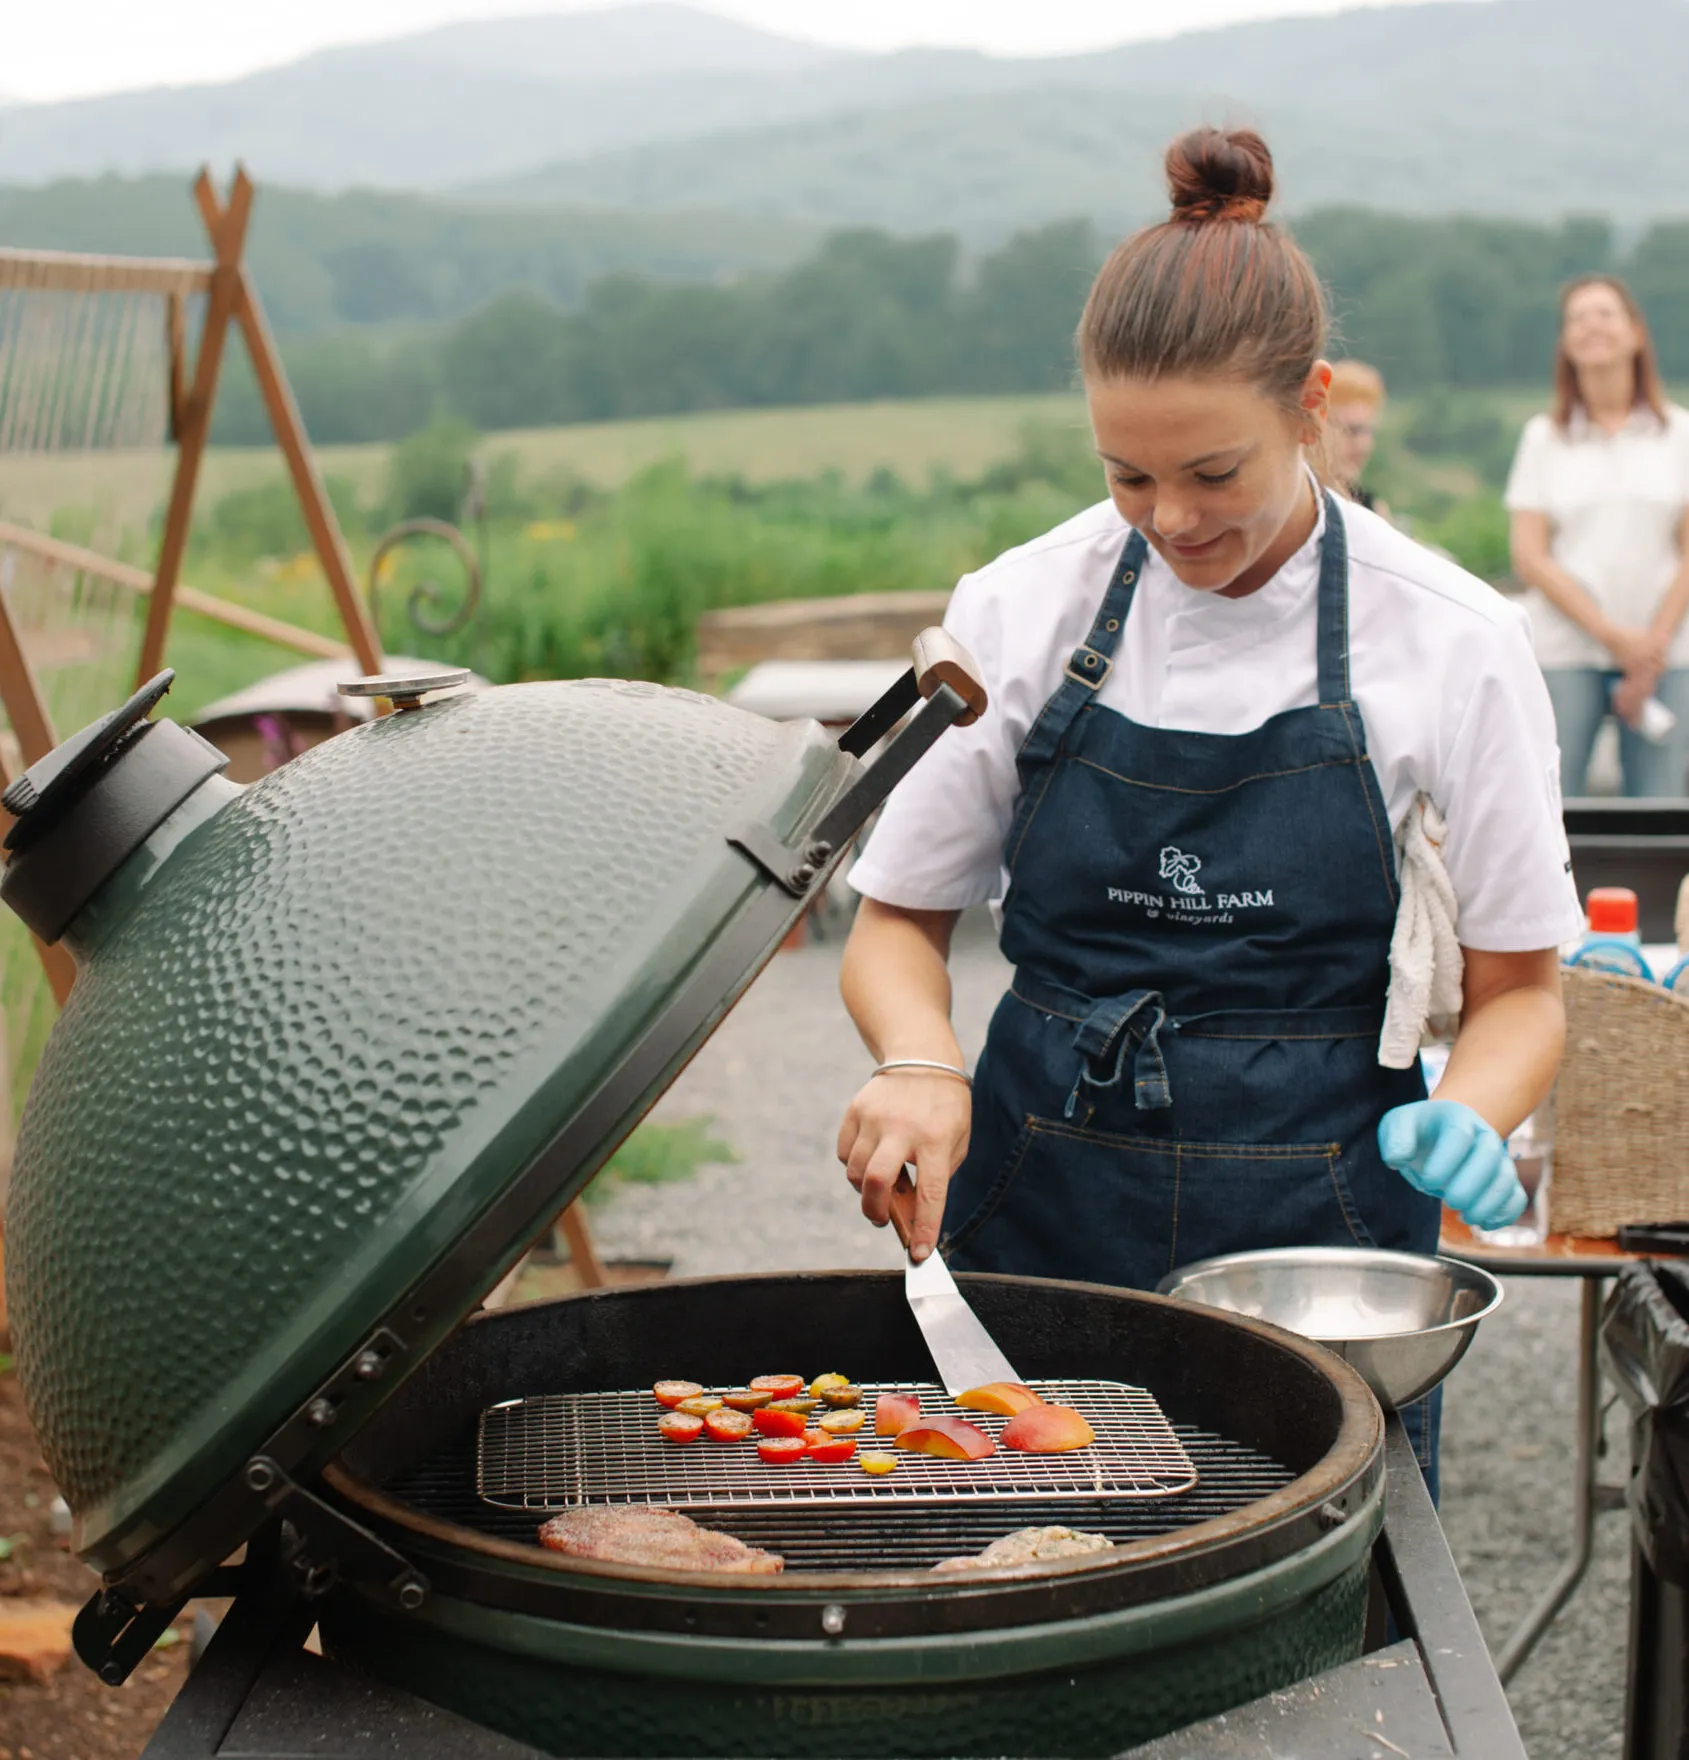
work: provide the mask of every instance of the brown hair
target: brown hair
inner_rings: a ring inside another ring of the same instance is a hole
[[[1083,374],[1096,381],[1187,374],[1236,374],[1294,409],[1308,374],[1324,350],[1328,328],[1325,296],[1311,264],[1288,235],[1263,218],[1274,191],[1273,157],[1259,133],[1203,127],[1184,134],[1168,148],[1165,163],[1173,211],[1166,221],[1143,229],[1116,247],[1093,282],[1076,339]]]
[[[1667,419],[1667,406],[1651,333],[1644,314],[1625,282],[1615,276],[1597,273],[1577,277],[1562,287],[1559,305],[1561,324],[1555,352],[1553,422],[1565,431],[1574,412],[1583,407],[1575,369],[1566,352],[1564,341],[1565,318],[1570,301],[1579,291],[1596,286],[1608,288],[1617,296],[1638,334],[1638,344],[1633,361],[1633,407],[1646,406],[1663,425]]]
[[[1351,359],[1343,359],[1332,363],[1332,376],[1329,388],[1329,399],[1332,404],[1345,403],[1361,404],[1375,411],[1382,408],[1386,397],[1384,380],[1377,369],[1366,363]]]

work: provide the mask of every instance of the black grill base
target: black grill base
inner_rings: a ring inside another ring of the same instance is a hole
[[[787,1572],[920,1571],[949,1558],[978,1552],[994,1540],[1022,1528],[1057,1525],[1106,1535],[1114,1544],[1162,1536],[1189,1525],[1229,1514],[1290,1484],[1293,1473],[1263,1453],[1194,1426],[1174,1426],[1199,1475],[1198,1485],[1186,1494],[1160,1499],[1022,1499],[916,1506],[858,1504],[799,1509],[778,1506],[684,1511],[693,1519],[785,1558]],[[502,1540],[531,1543],[544,1516],[491,1505],[478,1498],[475,1482],[475,1434],[471,1429],[422,1465],[398,1477],[386,1489],[390,1496],[420,1513]]]
[[[1400,1422],[1391,1419],[1387,1439],[1387,1520],[1372,1557],[1377,1627],[1387,1614],[1402,1639],[1386,1649],[1230,1712],[1221,1720],[1165,1736],[1121,1760],[1216,1760],[1219,1755],[1295,1753],[1299,1760],[1380,1760],[1380,1737],[1408,1755],[1446,1754],[1461,1760],[1525,1760],[1524,1751]],[[376,1682],[352,1668],[300,1653],[315,1616],[261,1553],[247,1566],[247,1585],[143,1755],[145,1760],[387,1760],[541,1760],[536,1752]]]

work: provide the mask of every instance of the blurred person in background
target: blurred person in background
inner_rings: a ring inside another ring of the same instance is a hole
[[[1332,482],[1349,501],[1389,518],[1391,513],[1360,480],[1374,451],[1385,398],[1385,383],[1377,369],[1361,361],[1344,359],[1332,363],[1327,432],[1327,459]]]
[[[1506,489],[1514,573],[1528,586],[1534,645],[1557,717],[1563,794],[1584,793],[1592,748],[1605,717],[1616,717],[1625,796],[1682,796],[1689,750],[1689,412],[1666,401],[1646,320],[1625,284],[1610,276],[1587,276],[1571,282],[1562,294],[1552,413],[1533,416],[1523,431]],[[1668,714],[1647,707],[1656,698]]]

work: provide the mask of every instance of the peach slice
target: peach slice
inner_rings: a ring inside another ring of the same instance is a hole
[[[1040,1403],[1017,1414],[1002,1430],[999,1440],[1004,1447],[1030,1453],[1053,1453],[1071,1451],[1090,1445],[1096,1438],[1090,1423],[1079,1413],[1070,1408]]]
[[[877,1399],[875,1409],[875,1435],[894,1437],[917,1422],[921,1416],[918,1396],[911,1394],[881,1393]]]
[[[956,1396],[957,1406],[1011,1418],[1024,1410],[1043,1403],[1040,1397],[1024,1384],[1009,1382],[993,1382],[964,1392]]]
[[[995,1444],[987,1433],[964,1420],[940,1417],[925,1420],[900,1432],[896,1439],[896,1447],[952,1460],[977,1460],[995,1453]]]

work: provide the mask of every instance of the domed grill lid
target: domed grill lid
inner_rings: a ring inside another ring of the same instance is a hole
[[[309,1489],[320,1469],[452,1330],[595,1171],[726,1013],[826,878],[869,813],[944,728],[984,707],[965,657],[925,637],[916,654],[928,701],[867,767],[860,761],[919,701],[915,669],[835,745],[815,724],[776,725],[692,694],[604,681],[516,687],[435,701],[329,740],[242,793],[220,781],[180,806],[66,928],[83,969],[40,1065],[20,1133],[9,1220],[8,1270],[21,1378],[47,1457],[77,1516],[76,1548],[112,1586],[84,1614],[78,1645],[101,1672],[121,1679],[184,1594],[273,1514],[285,1515],[318,1568],[352,1571],[403,1605],[428,1592],[424,1578]]]

